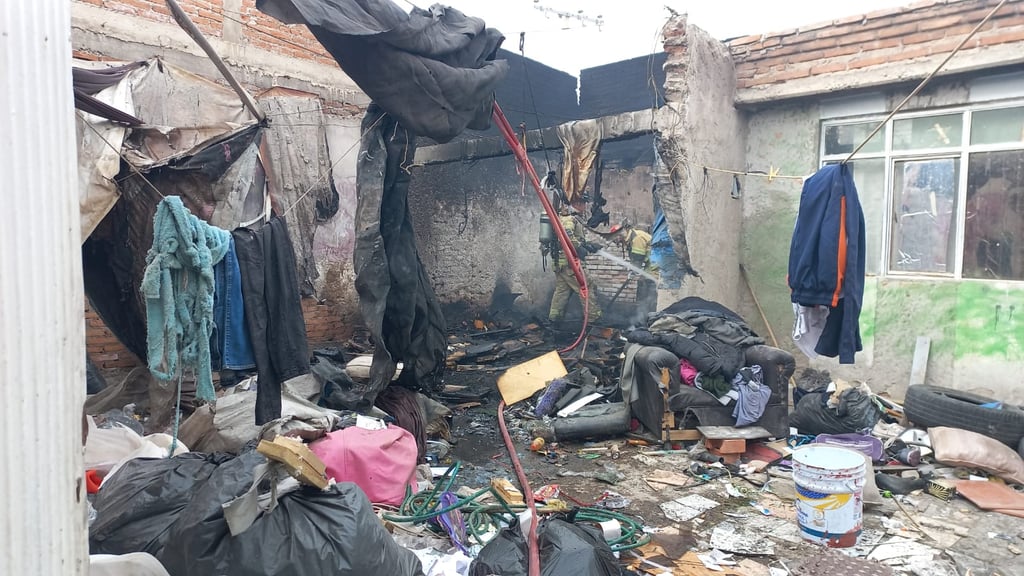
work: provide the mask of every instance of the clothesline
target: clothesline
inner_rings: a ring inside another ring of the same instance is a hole
[[[713,167],[700,165],[693,165],[704,170],[743,176],[756,176],[768,178],[769,182],[775,179],[804,180],[807,176],[780,175],[774,166],[770,166],[768,172],[758,171],[739,171]]]

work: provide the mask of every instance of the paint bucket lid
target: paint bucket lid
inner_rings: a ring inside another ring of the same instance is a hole
[[[864,475],[865,462],[862,454],[851,449],[827,445],[807,445],[796,450],[792,456],[795,471],[799,470],[805,472],[821,474],[822,473],[847,473],[860,469],[860,475]]]

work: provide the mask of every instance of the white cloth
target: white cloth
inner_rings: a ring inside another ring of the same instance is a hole
[[[807,307],[797,304],[793,304],[795,319],[792,338],[795,344],[805,355],[812,359],[818,356],[815,350],[825,326],[829,311],[828,306],[819,306]]]

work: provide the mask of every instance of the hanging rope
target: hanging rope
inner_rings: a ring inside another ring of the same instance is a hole
[[[910,100],[922,90],[925,86],[963,47],[1009,0],[1001,0],[985,17],[982,21],[978,23],[932,72],[926,76],[910,94],[894,108],[892,112],[873,129],[868,135],[840,164],[847,164]]]

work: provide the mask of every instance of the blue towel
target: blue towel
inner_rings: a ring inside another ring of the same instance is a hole
[[[210,225],[191,214],[178,196],[167,196],[158,204],[154,220],[153,244],[147,255],[145,273],[140,289],[146,301],[147,321],[147,349],[149,370],[156,377],[167,382],[177,376],[180,370],[191,368],[195,374],[198,400],[214,401],[215,397],[212,381],[210,342],[213,329],[214,265],[223,259],[229,249],[230,233]]]

